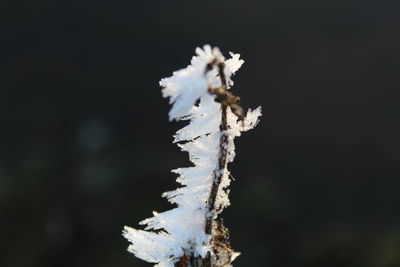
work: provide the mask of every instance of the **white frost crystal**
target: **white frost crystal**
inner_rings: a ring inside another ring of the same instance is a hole
[[[179,142],[178,146],[189,153],[189,157],[194,166],[186,168],[179,168],[172,171],[179,175],[177,181],[183,186],[175,190],[163,194],[171,203],[175,203],[177,207],[161,213],[153,212],[154,216],[141,222],[142,225],[146,225],[145,231],[132,228],[125,226],[123,234],[131,243],[128,250],[136,256],[148,262],[158,263],[154,266],[172,266],[189,251],[195,256],[205,257],[208,252],[212,252],[210,242],[211,236],[205,234],[205,220],[207,212],[207,202],[209,198],[215,170],[218,170],[218,162],[221,132],[220,128],[221,118],[221,104],[215,101],[215,96],[209,93],[208,89],[222,86],[221,79],[218,75],[218,69],[214,67],[208,70],[208,64],[214,61],[223,62],[225,66],[224,71],[228,87],[232,86],[231,76],[240,68],[243,63],[239,54],[230,53],[231,59],[225,60],[218,48],[212,48],[206,44],[203,49],[197,48],[196,53],[188,67],[174,72],[173,76],[161,80],[160,84],[163,88],[162,93],[164,97],[169,97],[172,107],[169,113],[169,120],[190,120],[189,124],[178,131],[174,137],[174,142]],[[261,107],[251,111],[250,109],[243,121],[239,121],[236,115],[227,107],[227,114],[228,130],[224,134],[228,135],[227,161],[231,162],[235,156],[233,139],[244,131],[254,128],[258,122],[258,118],[261,114]],[[217,194],[215,206],[222,208],[215,213],[214,219],[221,210],[230,204],[226,187],[230,185],[229,172],[226,167],[222,171],[222,179]]]

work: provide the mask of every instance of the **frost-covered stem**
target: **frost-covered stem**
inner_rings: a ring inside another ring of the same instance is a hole
[[[218,169],[214,170],[213,181],[209,198],[208,203],[208,213],[206,214],[205,233],[211,236],[212,232],[214,219],[218,207],[215,207],[215,203],[220,184],[221,184],[222,176],[227,165],[227,158],[228,136],[226,131],[228,126],[227,121],[227,106],[222,104],[221,105],[221,122],[220,127],[221,133],[220,144],[220,148],[218,162]],[[204,261],[204,266],[212,266],[210,253],[208,253]],[[213,250],[217,250],[217,248],[211,243]],[[210,240],[213,242],[213,239]]]
[[[221,102],[221,121],[219,127],[221,134],[219,145],[218,161],[218,165],[213,172],[213,179],[207,206],[207,211],[205,215],[205,234],[212,236],[214,225],[214,220],[219,209],[215,206],[216,200],[224,171],[227,167],[228,160],[227,160],[229,140],[228,136],[227,105]],[[174,265],[177,267],[184,267],[188,266],[197,267],[212,267],[213,265],[210,251],[204,259],[199,256],[190,255],[182,259]],[[226,91],[227,83],[224,71],[225,64],[222,61],[217,64],[218,70],[218,74],[221,80],[223,90]],[[213,244],[218,238],[218,236],[214,236],[211,240],[211,247],[214,251],[214,255],[218,255],[218,247]],[[216,62],[214,61],[207,66],[206,70],[211,69]],[[229,243],[229,239],[224,241]],[[213,94],[212,90],[208,91]]]
[[[228,127],[227,116],[227,106],[221,102],[221,122],[219,126],[221,133],[219,148],[218,167],[214,171],[213,176],[213,180],[208,201],[206,217],[205,222],[205,233],[208,235],[212,235],[213,224],[217,209],[215,206],[216,199],[221,182],[224,171],[227,167],[228,141],[228,135],[227,131]],[[227,87],[226,78],[224,72],[224,65],[222,62],[218,64],[219,70],[219,74],[222,84],[225,88]],[[211,256],[209,252],[204,260],[203,266],[212,266],[211,262]],[[212,248],[216,251],[218,249],[211,244]],[[213,242],[213,239],[210,240]]]
[[[222,177],[223,174],[227,164],[227,158],[228,138],[227,131],[228,127],[227,118],[227,106],[221,103],[221,122],[219,126],[221,133],[219,148],[218,167],[214,171],[213,176],[213,180],[207,207],[208,211],[206,215],[205,233],[211,235],[212,231],[213,221],[216,211],[215,203],[220,183],[221,183]],[[219,75],[221,79],[223,86],[226,86],[226,80],[223,69],[224,67],[223,63],[219,63]]]
[[[213,182],[208,202],[208,212],[206,217],[205,234],[212,234],[213,219],[215,215],[217,207],[215,207],[215,202],[222,176],[224,172],[222,171],[226,168],[227,162],[227,155],[228,137],[226,133],[227,127],[227,117],[226,113],[227,107],[221,104],[221,122],[220,127],[222,134],[220,140],[220,148],[218,162],[218,168],[214,172]]]
[[[229,267],[234,259],[239,255],[230,248],[229,233],[218,216],[224,208],[230,205],[228,187],[230,183],[229,172],[227,168],[228,163],[233,161],[235,155],[234,138],[255,127],[261,114],[261,108],[245,111],[239,104],[240,98],[232,94],[229,90],[233,85],[232,76],[243,64],[239,54],[230,53],[231,58],[225,59],[218,48],[212,48],[207,45],[202,49],[198,47],[189,67],[174,72],[172,76],[161,80],[160,84],[163,88],[162,92],[164,97],[168,97],[173,105],[169,113],[170,120],[191,120],[188,125],[177,131],[174,140],[182,150],[189,153],[189,158],[194,166],[172,170],[180,176],[176,180],[183,186],[172,191],[166,192],[162,195],[177,206],[173,209],[159,213],[153,211],[153,217],[143,220],[140,224],[146,225],[145,230],[140,230],[129,227],[124,228],[123,234],[131,243],[128,250],[143,260],[154,263],[159,267]]]

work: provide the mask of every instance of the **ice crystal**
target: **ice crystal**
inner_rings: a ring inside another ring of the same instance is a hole
[[[233,139],[243,132],[255,127],[261,114],[261,109],[249,110],[243,120],[238,120],[237,116],[227,107],[227,115],[228,129],[225,133],[220,131],[221,117],[221,104],[216,101],[215,96],[209,93],[209,88],[214,88],[222,86],[222,82],[216,67],[210,66],[210,62],[223,62],[227,88],[233,85],[231,77],[243,64],[239,54],[230,53],[231,58],[226,60],[218,49],[206,45],[203,49],[197,48],[196,53],[188,67],[174,72],[172,77],[161,79],[160,84],[163,88],[162,93],[164,97],[168,97],[172,106],[169,115],[169,120],[191,120],[188,125],[177,131],[174,140],[182,150],[188,152],[190,160],[195,166],[176,169],[172,171],[180,176],[176,180],[183,186],[175,190],[164,193],[163,197],[176,204],[176,208],[161,213],[153,212],[154,216],[139,223],[146,226],[144,230],[139,230],[125,226],[123,234],[131,243],[128,250],[143,260],[158,264],[154,266],[173,266],[182,257],[188,253],[204,258],[207,253],[213,253],[211,246],[211,236],[205,233],[205,219],[208,213],[207,206],[214,175],[216,171],[221,173],[222,177],[215,202],[215,207],[219,207],[212,216],[214,220],[223,208],[230,205],[227,188],[230,183],[229,172],[226,166],[219,171],[218,159],[220,151],[220,143],[221,135],[225,134],[228,138],[227,148],[227,162],[231,162],[235,156]]]

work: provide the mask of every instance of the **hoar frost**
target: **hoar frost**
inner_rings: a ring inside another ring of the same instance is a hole
[[[207,216],[211,216],[213,221],[217,219],[218,214],[226,207],[230,205],[227,188],[230,183],[229,172],[227,168],[227,163],[233,161],[235,155],[233,139],[243,132],[255,127],[261,114],[261,108],[247,111],[246,116],[241,120],[227,107],[226,112],[227,130],[221,132],[221,103],[216,101],[216,96],[210,93],[209,89],[224,86],[229,89],[233,84],[231,77],[243,64],[239,54],[230,53],[231,58],[225,60],[218,48],[212,48],[207,45],[202,49],[198,47],[189,67],[174,72],[172,77],[161,79],[162,93],[163,97],[168,97],[172,106],[169,115],[169,120],[191,120],[188,125],[177,131],[174,140],[182,150],[188,152],[190,160],[195,166],[172,170],[180,176],[176,180],[183,186],[173,191],[167,192],[162,195],[178,207],[161,213],[153,212],[154,216],[139,223],[146,226],[144,230],[139,230],[125,226],[123,234],[132,244],[128,247],[129,251],[139,258],[148,262],[154,263],[158,266],[172,267],[183,257],[190,255],[203,258],[216,253],[213,247],[213,236],[218,232],[217,224],[213,225],[212,234],[206,234],[205,229]],[[211,215],[208,204],[214,177],[216,173],[220,174],[221,178]],[[223,149],[227,149],[226,164],[220,169],[218,162],[221,151],[221,135],[227,136]],[[228,259],[214,259],[214,266],[228,266],[237,254],[233,253],[228,255]],[[218,67],[210,66],[210,62],[221,62],[224,66],[223,71],[226,81],[224,85]]]

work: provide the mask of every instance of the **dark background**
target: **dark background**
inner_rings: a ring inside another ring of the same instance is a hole
[[[263,117],[257,128],[237,139],[237,156],[230,168],[237,180],[231,187],[231,205],[223,214],[226,224],[230,228],[233,248],[243,253],[235,262],[235,266],[317,267],[400,267],[400,210],[399,181],[400,131],[399,122],[400,16],[397,1],[368,0],[316,1],[310,0],[224,1],[46,0],[1,0],[0,5],[0,267],[152,266],[137,259],[126,251],[128,243],[120,234],[124,225],[136,226],[139,221],[151,216],[151,210],[163,211],[172,207],[159,194],[177,187],[170,169],[189,165],[188,156],[172,144],[172,135],[183,124],[167,122],[168,101],[161,97],[158,81],[188,64],[196,46],[208,44],[219,46],[225,55],[230,51],[240,53],[246,62],[235,77],[234,93],[241,96],[243,107],[263,106]]]

